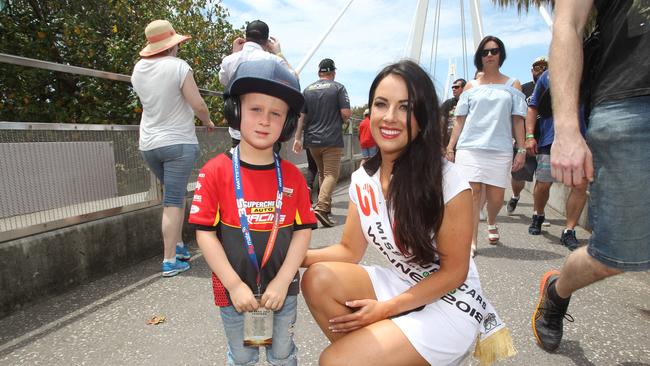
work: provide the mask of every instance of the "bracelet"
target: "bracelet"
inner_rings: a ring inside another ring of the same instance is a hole
[[[526,134],[525,137],[527,139],[535,138],[534,135],[535,134],[528,133],[530,134]]]
[[[519,154],[526,153],[526,149],[524,148],[518,148],[517,150],[517,154]]]

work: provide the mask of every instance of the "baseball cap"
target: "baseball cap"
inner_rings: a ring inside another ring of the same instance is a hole
[[[369,115],[369,110],[370,109],[366,108],[363,113],[365,115],[363,116]]]
[[[321,60],[319,64],[319,72],[330,72],[336,70],[335,64],[333,60],[328,58],[324,58],[326,59]]]
[[[295,76],[283,65],[273,60],[256,60],[241,63],[236,70],[231,81],[224,94],[224,98],[233,95],[242,95],[248,93],[260,93],[279,98],[288,104],[289,108],[296,113],[300,112],[304,103],[304,98],[301,92],[299,83]]]
[[[541,64],[548,65],[547,59],[543,56],[539,56],[541,57],[536,58],[533,63],[532,66],[538,65]]]
[[[260,20],[255,20],[247,24],[245,36],[246,34],[246,38],[263,41],[267,40],[269,36],[269,29],[268,25],[264,22]]]

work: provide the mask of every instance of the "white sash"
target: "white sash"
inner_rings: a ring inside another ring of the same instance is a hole
[[[409,261],[413,256],[405,257],[397,247],[386,202],[383,196],[379,179],[379,170],[372,177],[368,175],[365,169],[361,168],[353,173],[350,189],[350,197],[356,204],[362,229],[368,244],[377,250],[387,262],[392,271],[401,279],[413,285],[439,269],[439,263],[437,259],[432,263],[421,265]],[[513,346],[508,330],[490,303],[483,295],[477,278],[476,285],[469,283],[464,283],[454,290],[449,292],[436,301],[442,301],[450,306],[453,310],[475,319],[480,332],[474,355],[481,361],[481,365],[488,365],[499,359],[512,356],[516,353]],[[470,274],[474,268],[474,264],[470,262]]]

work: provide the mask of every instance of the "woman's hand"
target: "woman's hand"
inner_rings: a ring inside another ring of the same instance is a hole
[[[455,152],[452,150],[447,150],[445,156],[447,160],[451,162],[455,162]]]
[[[284,302],[288,291],[288,286],[281,281],[276,278],[269,283],[263,295],[262,296],[260,304],[266,308],[271,310],[276,311],[282,308]]]
[[[514,172],[519,170],[523,168],[525,161],[526,154],[524,153],[517,153],[515,157],[513,162],[511,171]]]
[[[358,308],[355,312],[330,319],[330,324],[329,329],[335,333],[339,332],[340,333],[350,332],[361,328],[381,320],[388,318],[389,310],[388,305],[384,302],[380,302],[373,299],[364,299],[362,300],[347,301],[345,305],[351,308]]]

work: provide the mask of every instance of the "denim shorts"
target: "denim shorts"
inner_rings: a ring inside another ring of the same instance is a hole
[[[372,146],[374,147],[366,148],[361,148],[362,157],[365,159],[368,159],[372,157],[377,154],[378,150],[378,147],[376,146]]]
[[[292,295],[286,297],[283,307],[278,311],[274,312],[273,323],[273,327],[272,346],[266,346],[267,361],[272,365],[297,366],[297,348],[294,342],[294,330],[297,314],[297,295]],[[233,306],[219,308],[228,343],[227,362],[228,365],[255,365],[259,359],[259,347],[247,347],[243,346],[244,323],[244,318],[243,314],[237,312]]]
[[[183,207],[187,191],[187,186],[189,178],[199,154],[199,146],[196,144],[179,144],[175,145],[166,146],[146,151],[141,151],[142,157],[150,169],[163,185],[164,191],[163,206]]]
[[[650,190],[647,185],[650,180],[650,95],[616,101],[605,102],[595,107],[592,111],[587,133],[587,142],[593,154],[594,170],[594,181],[590,186],[589,219],[593,230],[587,250],[591,256],[609,267],[625,271],[644,271],[650,269],[650,229],[648,225],[650,217]]]

